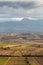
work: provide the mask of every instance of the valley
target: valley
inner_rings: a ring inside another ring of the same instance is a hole
[[[17,33],[19,34],[15,33],[10,33],[12,34],[0,34],[0,65],[43,65],[43,34],[27,33]]]

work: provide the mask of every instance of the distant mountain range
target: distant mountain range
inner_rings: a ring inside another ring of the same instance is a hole
[[[0,33],[15,33],[13,32],[19,33],[17,32],[26,33],[31,32],[35,33],[39,33],[43,32],[43,20],[32,20],[25,18],[23,20],[19,21],[12,21],[0,22]]]

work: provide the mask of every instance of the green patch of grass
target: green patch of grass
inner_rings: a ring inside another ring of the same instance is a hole
[[[6,57],[0,57],[0,65],[4,65],[4,63],[9,59]]]
[[[32,65],[37,65],[32,61],[29,63]]]

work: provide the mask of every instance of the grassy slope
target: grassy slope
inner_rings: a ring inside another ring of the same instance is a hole
[[[0,65],[4,65],[5,63],[8,59],[7,57],[3,58],[4,57],[0,57]]]

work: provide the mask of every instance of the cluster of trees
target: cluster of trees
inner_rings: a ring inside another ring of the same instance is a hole
[[[0,49],[7,50],[11,49],[9,48],[11,47],[1,47]]]

